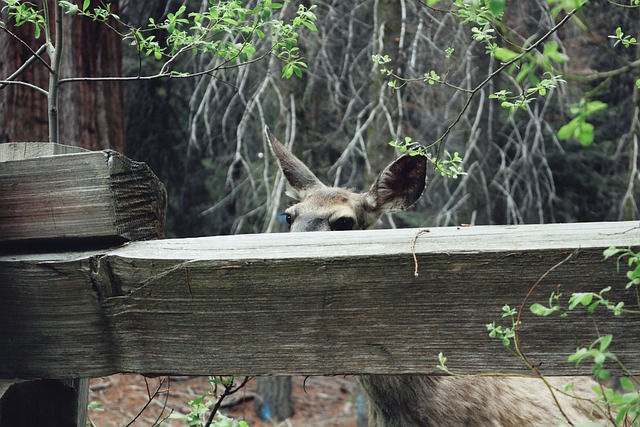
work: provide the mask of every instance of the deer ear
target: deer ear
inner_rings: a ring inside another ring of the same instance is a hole
[[[287,195],[299,200],[304,199],[310,189],[324,186],[305,164],[296,157],[282,144],[278,141],[268,127],[265,127],[265,132],[269,141],[270,146],[287,181]]]
[[[366,199],[373,209],[381,213],[407,209],[410,207],[419,199],[423,192],[426,184],[426,171],[427,161],[426,157],[418,155],[414,156],[407,155],[403,155],[381,172],[369,191],[366,195]]]

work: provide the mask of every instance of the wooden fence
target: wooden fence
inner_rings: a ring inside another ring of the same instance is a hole
[[[632,371],[640,372],[636,338],[640,335],[640,317],[614,317],[601,308],[595,317],[579,309],[565,317],[534,317],[527,308],[533,302],[546,302],[552,292],[596,291],[611,285],[610,299],[637,305],[634,293],[624,291],[625,271],[617,272],[615,260],[603,261],[602,251],[611,245],[626,247],[640,244],[640,230],[638,222],[621,222],[504,226],[448,227],[443,228],[223,236],[187,239],[130,241],[160,237],[163,221],[164,191],[148,168],[109,151],[62,154],[21,160],[0,151],[0,211],[0,378],[84,379],[121,372],[192,375],[227,374],[260,375],[404,374],[409,373],[437,374],[437,354],[446,354],[451,370],[468,373],[522,373],[528,370],[496,340],[488,339],[486,324],[494,321],[509,324],[501,315],[501,306],[524,307],[520,337],[523,354],[547,375],[589,374],[588,363],[578,367],[566,361],[567,355],[605,333],[615,334],[612,350]],[[82,423],[83,380],[76,380],[78,408],[73,418]],[[7,406],[1,405],[0,426],[4,426]],[[22,152],[13,146],[10,153]]]

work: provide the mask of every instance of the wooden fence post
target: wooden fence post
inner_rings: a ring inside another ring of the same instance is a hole
[[[89,378],[75,378],[66,380],[40,380],[17,383],[10,387],[0,398],[0,427],[30,427],[36,423],[49,426],[69,426],[86,427],[89,384]],[[14,161],[53,155],[77,153],[88,151],[80,147],[46,143],[11,143],[9,144],[0,144],[0,162]]]
[[[0,144],[0,173],[4,186],[0,185],[0,250],[5,252],[62,248],[106,247],[126,241],[161,237],[163,232],[165,195],[163,186],[144,164],[133,162],[112,151],[92,152],[79,147],[37,142]],[[0,380],[0,427],[30,427],[34,425],[52,427],[86,427],[89,386],[89,378],[23,380],[11,385],[11,380]],[[46,171],[38,169],[39,164],[28,159],[62,156],[51,160],[55,166]],[[92,221],[102,221],[103,227],[92,226]],[[87,153],[79,157],[73,157],[80,153]]]

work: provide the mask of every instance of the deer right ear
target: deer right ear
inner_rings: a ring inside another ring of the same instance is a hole
[[[426,185],[426,177],[427,157],[419,155],[413,156],[405,154],[387,167],[377,178],[369,191],[366,195],[367,201],[374,211],[382,213],[408,209],[419,199],[423,192]]]
[[[324,186],[305,164],[296,157],[282,144],[278,141],[269,128],[265,126],[265,133],[269,141],[270,146],[287,181],[287,190],[286,194],[298,200],[304,199],[310,189]]]

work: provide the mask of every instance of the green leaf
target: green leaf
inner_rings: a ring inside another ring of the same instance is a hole
[[[603,335],[600,339],[600,351],[605,351],[609,346],[613,338],[613,335],[609,334],[607,335]]]
[[[560,128],[557,135],[560,140],[568,140],[572,136],[579,125],[579,121],[576,117],[568,123]]]
[[[496,48],[493,52],[493,56],[500,61],[505,62],[511,61],[519,56],[519,54],[508,49],[504,48]]]
[[[516,77],[516,81],[518,84],[522,83],[527,76],[534,76],[532,73],[536,65],[535,62],[529,62],[522,65],[519,72]]]
[[[635,80],[637,81],[635,82],[637,87],[640,89],[640,79],[637,79],[639,80]]]
[[[631,392],[635,391],[635,389],[634,385],[629,378],[622,376],[620,377],[619,378],[619,383],[622,388],[627,391]]]
[[[314,32],[316,32],[318,31],[316,26],[311,22],[307,21],[304,21],[303,24],[310,30]]]
[[[488,4],[489,10],[494,17],[499,17],[503,13],[505,6],[505,0],[489,0]]]
[[[573,309],[579,304],[586,306],[591,304],[594,294],[591,292],[587,292],[583,293],[573,293],[570,299],[569,309]]]
[[[581,145],[585,146],[589,146],[593,143],[594,139],[594,125],[588,122],[584,122],[580,124],[578,136],[576,135]]]
[[[602,252],[605,260],[620,253],[621,252],[625,251],[614,246],[610,246],[609,248]]]
[[[282,76],[287,79],[289,79],[293,74],[293,68],[292,64],[286,64],[283,68],[282,72]]]
[[[87,11],[90,5],[91,0],[84,0],[82,8],[82,11],[85,12]]]
[[[543,57],[548,58],[554,62],[558,63],[562,63],[566,62],[568,58],[563,54],[559,52],[559,44],[556,42],[549,42],[544,45],[543,52]]]
[[[600,101],[590,101],[585,105],[584,109],[587,115],[589,115],[602,110],[606,109],[609,105],[605,103]]]
[[[530,311],[533,313],[539,316],[547,316],[561,309],[557,306],[550,307],[550,308],[538,303],[531,304]]]

